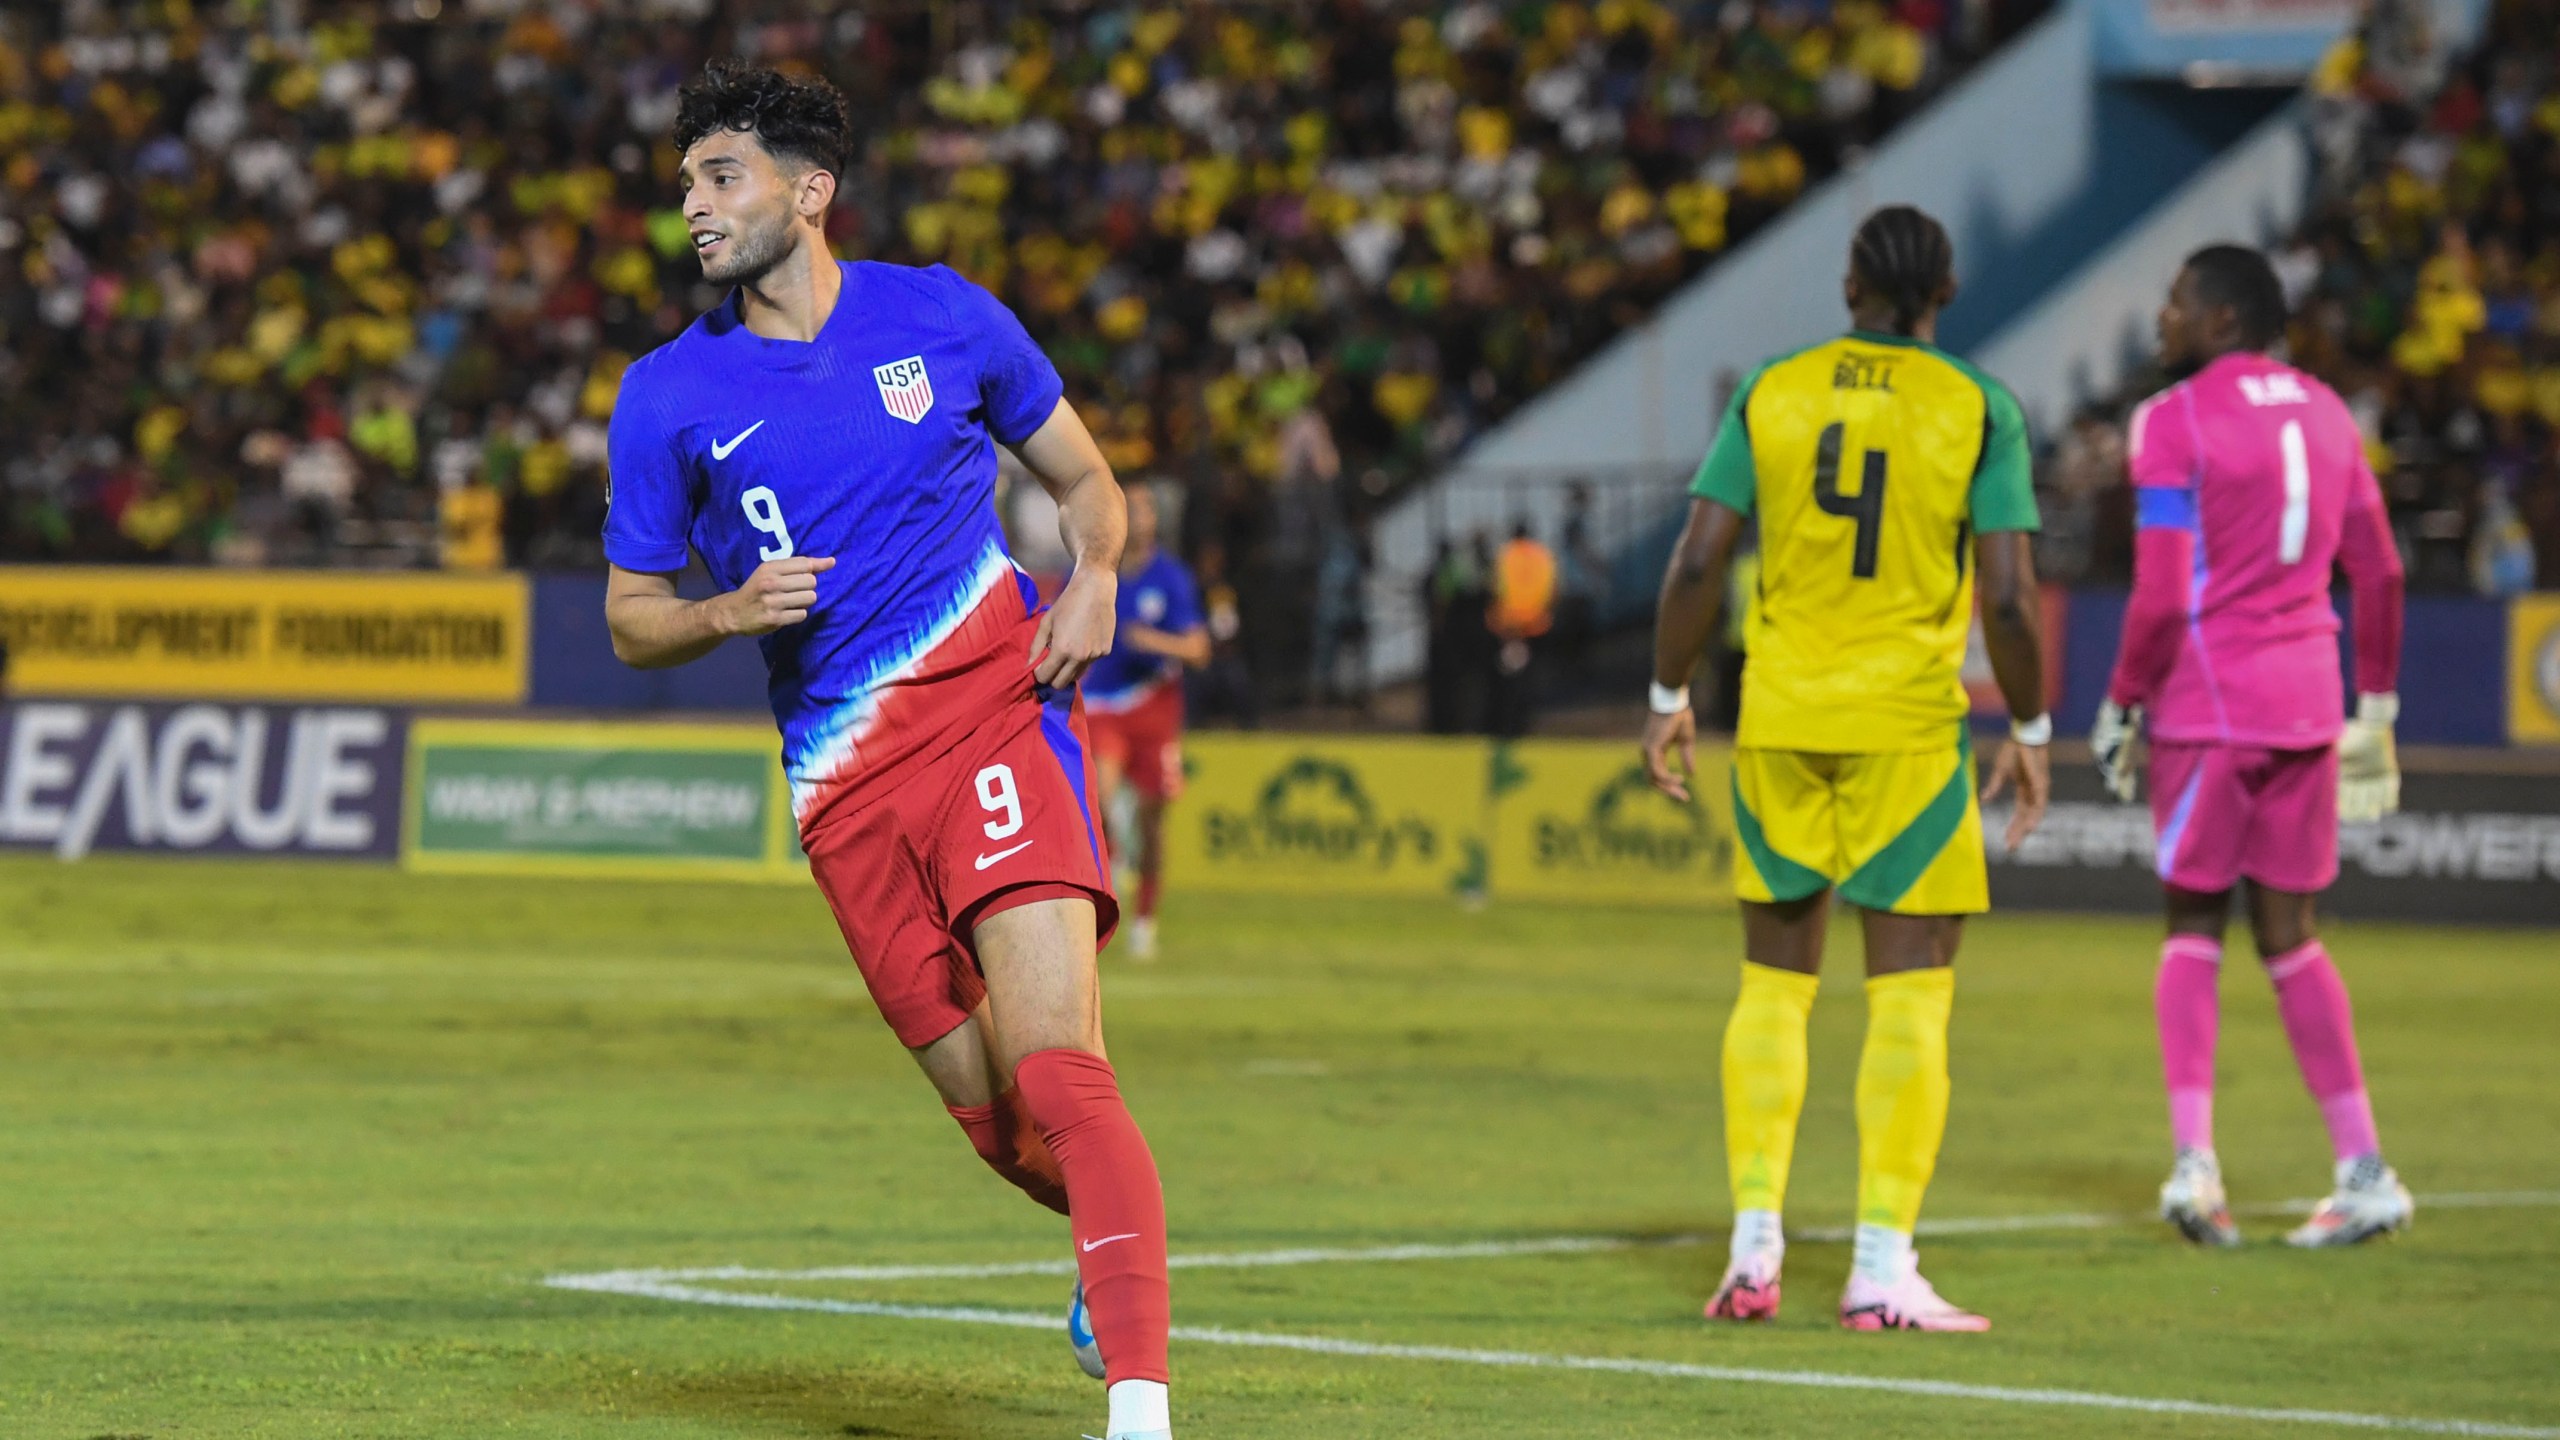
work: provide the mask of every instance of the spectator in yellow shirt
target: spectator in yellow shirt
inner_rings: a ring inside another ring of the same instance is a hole
[[[439,561],[445,569],[484,571],[502,568],[505,561],[503,538],[504,497],[486,484],[476,467],[460,484],[446,488],[439,497]]]

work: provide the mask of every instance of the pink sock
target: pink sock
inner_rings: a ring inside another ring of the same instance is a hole
[[[2306,1084],[2318,1103],[2331,1136],[2335,1158],[2344,1161],[2379,1153],[2378,1139],[2358,1055],[2349,993],[2320,941],[2315,938],[2294,949],[2266,959],[2266,969],[2276,991],[2281,1017]]]
[[[2218,981],[2222,947],[2217,939],[2184,934],[2170,936],[2164,944],[2155,987],[2155,1006],[2174,1145],[2180,1150],[2213,1150],[2214,1061],[2218,1038]]]

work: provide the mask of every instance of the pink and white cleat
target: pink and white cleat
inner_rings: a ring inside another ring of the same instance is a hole
[[[1711,1320],[1748,1321],[1775,1320],[1779,1310],[1781,1293],[1779,1258],[1757,1253],[1731,1262],[1717,1290],[1705,1307],[1704,1316]]]
[[[1940,1297],[1926,1279],[1918,1273],[1915,1256],[1906,1261],[1902,1278],[1890,1284],[1881,1284],[1853,1271],[1841,1301],[1840,1324],[1847,1330],[1913,1330],[1944,1332],[1982,1332],[1992,1328],[1989,1319],[1960,1309]]]
[[[2242,1243],[2240,1233],[2229,1213],[2224,1185],[2213,1152],[2184,1148],[2178,1152],[2172,1174],[2160,1189],[2160,1215],[2194,1244],[2219,1248],[2237,1247]]]
[[[2376,1154],[2338,1163],[2333,1194],[2322,1200],[2308,1220],[2286,1236],[2287,1244],[2299,1248],[2327,1248],[2351,1245],[2406,1229],[2414,1214],[2411,1192]]]

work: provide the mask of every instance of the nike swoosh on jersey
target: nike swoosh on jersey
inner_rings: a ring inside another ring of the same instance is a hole
[[[1122,1240],[1139,1237],[1137,1232],[1129,1232],[1087,1241],[1079,1242],[1082,1251],[1088,1253],[1109,1244]]]
[[[1027,847],[1036,842],[1027,840],[1007,849],[991,854],[980,854],[975,861],[975,869],[982,871]]]
[[[726,442],[715,441],[711,447],[712,457],[716,460],[725,460],[733,451],[766,422],[759,420]]]

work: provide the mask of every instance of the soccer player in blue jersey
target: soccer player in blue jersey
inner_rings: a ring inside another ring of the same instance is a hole
[[[1184,719],[1183,668],[1206,666],[1212,649],[1196,583],[1186,565],[1158,544],[1158,513],[1153,491],[1141,484],[1128,489],[1128,539],[1122,560],[1114,648],[1090,669],[1082,688],[1091,723],[1102,796],[1109,800],[1125,781],[1136,798],[1137,903],[1128,938],[1133,957],[1148,960],[1155,951],[1154,919],[1161,887],[1163,815],[1168,804],[1179,795],[1183,774],[1180,741]]]
[[[1169,1440],[1167,1244],[1159,1174],[1104,1055],[1095,955],[1117,922],[1077,681],[1111,646],[1126,520],[1123,494],[1045,357],[1007,307],[951,270],[835,261],[822,229],[854,141],[845,101],[829,84],[718,64],[683,89],[675,132],[683,211],[706,280],[733,287],[726,301],[628,369],[611,423],[607,617],[618,656],[644,669],[687,663],[735,634],[759,637],[803,845],[873,998],[988,1164],[1035,1199],[1070,1216],[1080,1278],[1068,1325],[1081,1362],[1109,1384],[1110,1440]],[[1074,574],[1046,609],[1007,553],[992,506],[997,444],[1009,446],[1057,501]],[[724,592],[696,602],[675,591],[690,549]]]

